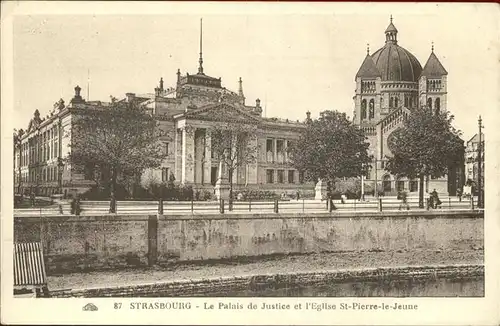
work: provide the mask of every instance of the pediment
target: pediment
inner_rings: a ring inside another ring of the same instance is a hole
[[[259,118],[244,110],[236,107],[232,105],[223,103],[218,104],[200,108],[192,111],[189,111],[183,115],[188,119],[199,120],[220,121],[227,122],[252,123],[256,123],[261,122]]]

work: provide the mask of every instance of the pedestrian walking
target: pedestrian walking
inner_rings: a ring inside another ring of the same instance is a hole
[[[457,196],[459,200],[460,203],[462,200],[462,189],[460,186],[457,190]]]

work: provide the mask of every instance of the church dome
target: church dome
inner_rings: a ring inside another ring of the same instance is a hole
[[[372,59],[380,73],[382,81],[402,81],[417,82],[422,72],[422,66],[414,55],[407,50],[397,44],[397,30],[392,22],[392,16],[391,21],[385,32],[386,36],[386,44],[381,48],[372,54]]]

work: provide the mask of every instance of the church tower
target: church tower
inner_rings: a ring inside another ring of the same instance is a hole
[[[419,105],[422,107],[426,107],[434,113],[447,109],[447,72],[437,57],[434,52],[434,45],[432,45],[431,53],[425,65],[419,80]]]
[[[355,104],[354,123],[358,125],[375,125],[380,118],[380,107],[381,85],[381,75],[369,53],[369,47],[367,47],[367,54],[355,78],[356,84],[356,91],[354,98]]]

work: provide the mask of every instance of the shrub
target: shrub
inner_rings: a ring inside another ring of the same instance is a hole
[[[93,186],[93,187],[81,195],[81,199],[88,200],[110,200],[110,191],[109,186],[101,187]],[[125,186],[117,183],[115,193],[116,200],[123,200],[129,197],[129,194]]]
[[[256,200],[270,200],[279,199],[280,195],[274,192],[270,191],[260,190],[251,189],[249,190],[235,191],[233,194],[233,199],[237,199],[239,193],[243,194],[242,195],[242,199],[243,201]]]

